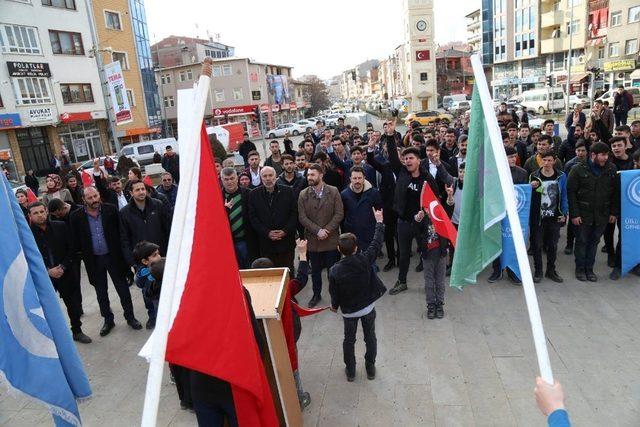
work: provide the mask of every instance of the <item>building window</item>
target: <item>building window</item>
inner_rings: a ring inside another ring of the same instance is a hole
[[[224,76],[228,76],[232,75],[232,66],[230,65],[223,65],[222,67],[222,71]]]
[[[603,46],[599,46],[597,52],[597,58],[600,59],[604,59],[605,55],[605,49]]]
[[[169,74],[162,74],[161,77],[161,84],[170,84],[171,82],[171,75]]]
[[[42,0],[42,5],[73,10],[77,9],[76,8],[75,1],[73,0]]]
[[[81,103],[85,103],[94,102],[94,99],[92,93],[91,85],[87,83],[82,83],[72,84],[62,83],[60,87],[62,94],[63,103],[66,104]]]
[[[570,22],[567,22],[567,35],[573,35],[579,33],[580,21],[578,20],[574,20]]]
[[[164,107],[174,107],[175,105],[173,96],[167,96],[163,98],[164,102]]]
[[[628,23],[631,23],[640,22],[640,6],[633,6],[635,7],[630,7],[628,11]]]
[[[84,51],[82,37],[80,33],[49,30],[50,39],[53,53],[56,54],[79,55],[84,55]]]
[[[188,69],[190,70],[187,70],[187,80],[193,80],[193,74],[192,69]]]
[[[216,89],[214,90],[215,100],[217,102],[221,102],[225,101],[224,89]]]
[[[638,50],[638,39],[634,39],[630,40],[625,41],[625,55],[630,55],[635,54]]]
[[[119,52],[113,51],[112,54],[112,59],[115,63],[116,61],[120,62],[122,70],[127,70],[131,69],[129,67],[128,56],[126,52]]]
[[[622,24],[622,12],[620,11],[616,11],[611,13],[611,27],[618,26]]]
[[[424,72],[421,72],[420,75],[420,81],[428,81],[428,73]]]
[[[105,10],[104,13],[105,20],[105,24],[108,29],[118,30],[122,30],[121,22],[119,13]]]
[[[39,40],[37,28],[10,24],[0,24],[0,45],[1,43],[3,53],[34,54],[40,54],[42,53]]]
[[[213,77],[217,77],[221,76],[221,67],[219,66],[214,66],[212,71],[212,75]]]
[[[130,107],[134,107],[135,105],[135,99],[134,94],[132,89],[127,89],[126,91],[129,104]]]
[[[581,0],[568,0],[568,7],[572,7],[579,6],[581,4]]]
[[[257,91],[251,91],[252,96],[252,100],[259,101],[257,100],[261,100],[261,91],[259,90],[255,90]]]
[[[50,94],[48,79],[44,78],[25,77],[23,78],[12,78],[12,83],[16,100],[16,104],[43,104],[52,102]]]
[[[610,43],[609,46],[608,56],[611,57],[615,57],[619,56],[619,43],[617,42],[615,43]]]
[[[234,88],[233,90],[233,94],[234,100],[242,100],[243,98],[243,92],[242,88]]]

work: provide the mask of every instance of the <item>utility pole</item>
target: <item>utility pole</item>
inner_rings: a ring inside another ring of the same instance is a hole
[[[570,88],[572,57],[572,50],[573,26],[573,21],[574,13],[573,15],[574,7],[574,0],[569,0],[570,5],[569,20],[569,24],[568,28],[569,32],[569,45],[567,67],[567,71],[566,94],[566,113],[569,114],[570,102]],[[553,105],[553,101],[551,104]]]

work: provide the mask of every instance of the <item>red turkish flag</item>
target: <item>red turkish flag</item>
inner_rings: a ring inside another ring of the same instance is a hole
[[[144,176],[143,181],[145,184],[146,185],[150,187],[153,187],[153,182],[150,176],[149,175],[145,175],[147,176]]]
[[[29,203],[32,203],[38,200],[36,196],[33,191],[29,188],[26,189],[27,193],[27,199]]]
[[[85,170],[83,170],[81,174],[81,177],[82,183],[85,188],[93,185],[94,181],[92,176]]]
[[[437,234],[448,239],[454,248],[455,248],[457,237],[457,231],[441,204],[438,198],[436,197],[429,184],[425,182],[422,188],[421,199],[421,205],[427,212],[429,216]]]
[[[203,124],[201,132],[201,147],[199,171],[197,182],[197,196],[187,209],[195,209],[195,226],[187,276],[178,311],[168,337],[166,352],[166,361],[216,377],[230,383],[240,427],[266,427],[279,426],[270,389],[254,335],[236,260],[229,223],[223,203],[207,133]],[[174,212],[174,217],[185,213]]]

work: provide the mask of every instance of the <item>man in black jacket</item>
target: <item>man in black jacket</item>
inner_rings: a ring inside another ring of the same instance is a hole
[[[80,319],[82,307],[79,282],[75,281],[75,274],[72,267],[74,254],[71,235],[65,223],[60,221],[49,221],[47,210],[42,202],[33,202],[29,207],[29,215],[31,223],[31,229],[54,288],[59,293],[65,304],[70,321],[73,338],[76,341],[87,344],[92,342],[91,338],[83,333],[81,327],[82,323]]]
[[[111,278],[121,303],[125,318],[130,327],[137,330],[141,329],[141,325],[134,316],[133,306],[126,276],[128,268],[122,256],[120,240],[120,228],[118,211],[116,207],[110,204],[102,203],[98,191],[93,187],[87,187],[83,191],[84,208],[71,213],[70,223],[75,245],[75,251],[81,253],[90,283],[94,286],[101,314],[104,319],[104,323],[99,335],[106,336],[112,330],[115,325],[108,295],[108,289],[107,272]]]
[[[372,381],[375,377],[375,362],[377,354],[377,341],[375,333],[375,301],[385,293],[386,289],[372,267],[381,249],[384,233],[383,214],[382,210],[374,210],[376,225],[375,232],[372,242],[363,252],[357,253],[357,237],[351,233],[343,233],[338,240],[338,249],[344,257],[330,268],[329,275],[329,290],[331,297],[331,311],[336,312],[340,308],[344,322],[344,330],[343,353],[347,380],[351,382],[355,380],[356,364],[354,348],[355,344],[358,321],[362,323],[364,339],[366,345],[365,364],[368,379]]]
[[[252,261],[257,258],[257,245],[255,235],[249,219],[249,211],[248,204],[249,190],[239,187],[238,182],[238,175],[234,168],[228,167],[221,170],[222,194],[232,234],[237,261],[240,269],[246,269],[250,267]]]
[[[398,246],[399,250],[399,267],[398,280],[389,293],[393,295],[407,290],[406,280],[409,264],[409,257],[412,241],[418,237],[413,224],[414,216],[420,209],[420,196],[423,184],[427,181],[436,196],[442,199],[442,194],[440,189],[452,184],[452,178],[446,170],[443,163],[439,159],[439,152],[435,151],[430,159],[420,160],[419,150],[413,147],[408,148],[403,151],[404,166],[400,160],[396,146],[395,133],[395,122],[391,121],[387,123],[385,137],[390,165],[397,178],[394,196],[394,209],[399,217],[397,225]]]
[[[245,132],[244,135],[244,140],[240,144],[238,150],[239,153],[242,157],[244,161],[244,165],[248,168],[248,156],[250,152],[258,150],[255,145],[249,138],[249,134]]]
[[[259,256],[271,259],[276,267],[289,267],[293,272],[293,264],[295,241],[295,235],[298,223],[297,201],[292,188],[276,184],[275,170],[268,166],[261,169],[262,185],[250,192],[248,202],[250,222],[258,237]]]

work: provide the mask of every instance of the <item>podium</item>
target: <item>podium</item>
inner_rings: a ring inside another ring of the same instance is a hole
[[[303,421],[283,327],[281,319],[289,277],[289,268],[273,268],[271,269],[258,269],[240,270],[240,274],[243,285],[250,293],[254,312],[257,319],[262,328],[268,347],[268,353],[264,355],[263,360],[271,388],[274,403],[280,422],[280,426],[297,427],[303,427]]]

